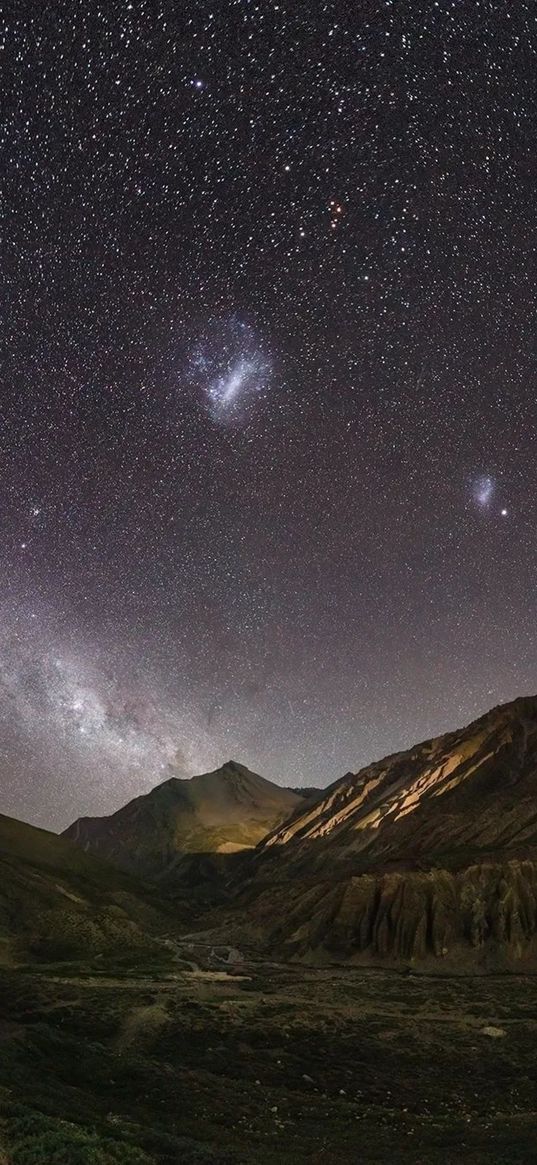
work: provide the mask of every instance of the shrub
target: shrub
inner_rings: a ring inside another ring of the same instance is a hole
[[[154,1160],[138,1148],[99,1136],[96,1132],[65,1122],[51,1119],[36,1113],[27,1113],[10,1121],[9,1134],[12,1165],[67,1165],[154,1165]]]

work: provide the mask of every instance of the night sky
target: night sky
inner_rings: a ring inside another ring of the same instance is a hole
[[[537,288],[537,13],[525,0],[442,0],[400,3],[229,0],[33,3],[20,0],[4,28],[4,115],[0,156],[2,267],[0,438],[0,810],[57,829],[82,813],[107,813],[171,774],[190,775],[233,758],[284,784],[323,784],[391,751],[465,723],[495,703],[537,690],[537,391],[536,334]]]

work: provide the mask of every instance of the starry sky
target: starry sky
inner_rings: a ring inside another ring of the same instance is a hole
[[[20,0],[2,27],[4,100],[0,150],[2,279],[0,429],[0,810],[57,829],[81,814],[109,812],[166,777],[208,770],[232,757],[282,784],[323,784],[391,751],[465,723],[495,703],[537,690],[537,368],[536,357],[537,13],[526,0],[415,0],[375,3],[233,0],[32,3]]]

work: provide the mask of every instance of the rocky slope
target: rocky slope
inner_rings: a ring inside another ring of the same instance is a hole
[[[471,966],[513,966],[537,959],[537,698],[522,698],[490,712],[466,728],[432,740],[343,777],[269,835],[254,854],[248,896],[248,912],[279,952],[309,958],[392,959],[400,963],[431,959]]]
[[[35,960],[58,961],[119,954],[137,958],[151,956],[157,949],[153,936],[173,930],[175,924],[172,916],[149,888],[91,855],[87,855],[69,841],[16,820],[0,815],[0,966]]]
[[[122,868],[144,875],[198,881],[219,867],[218,857],[240,852],[256,846],[264,836],[287,817],[304,800],[298,792],[275,785],[232,760],[220,769],[185,780],[171,778],[144,796],[136,798],[111,816],[79,819],[63,834],[89,851],[96,852]]]

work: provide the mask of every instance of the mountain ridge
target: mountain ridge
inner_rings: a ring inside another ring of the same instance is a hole
[[[314,800],[299,808],[257,846],[241,876],[246,888],[238,891],[238,906],[257,931],[265,935],[267,946],[281,957],[320,961],[390,961],[399,966],[428,963],[475,970],[537,966],[537,697],[529,696],[495,707],[464,728],[440,735],[339,778]]]
[[[499,800],[504,806],[513,802],[512,791],[523,792],[527,798],[537,789],[537,697],[523,697],[492,709],[464,728],[431,738],[409,749],[394,753],[354,773],[349,772],[328,786],[314,802],[295,811],[290,819],[265,839],[260,848],[265,851],[272,846],[317,839],[340,856],[363,853],[368,862],[376,862],[385,854],[387,858],[431,855],[443,835],[459,835],[465,846],[483,840],[487,845],[505,844],[510,822],[504,816],[499,819],[495,808]],[[420,832],[421,817],[425,815],[430,826],[439,797],[451,812],[441,828],[437,825]],[[519,829],[513,820],[513,836],[525,828],[528,840],[537,846],[537,815],[536,811]],[[465,810],[472,799],[470,790],[476,793],[473,808],[479,811],[463,828],[456,800]],[[483,820],[487,801],[492,795],[496,801],[492,809],[497,822]]]

